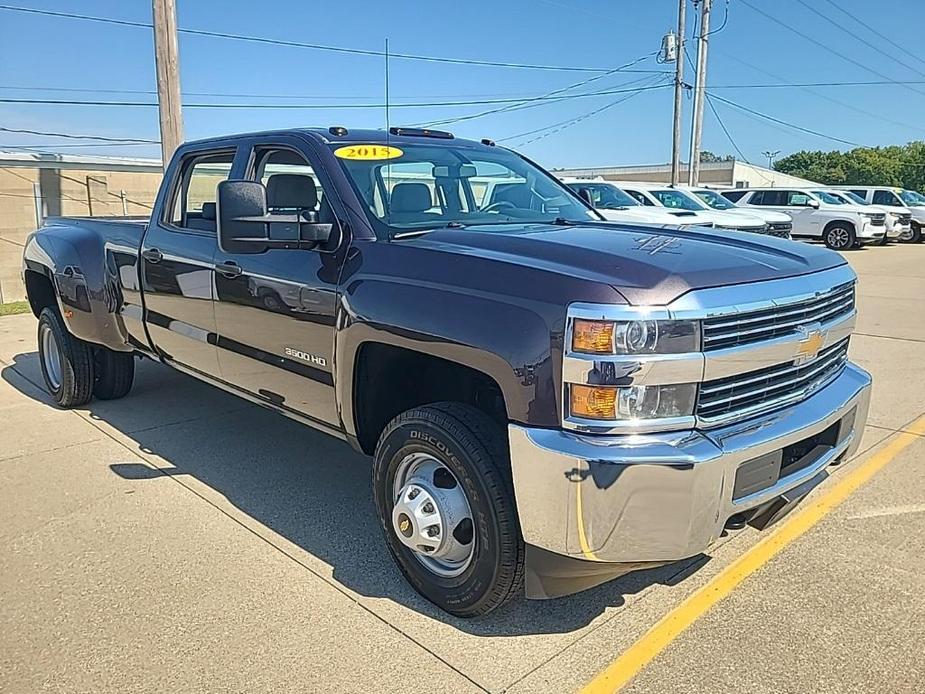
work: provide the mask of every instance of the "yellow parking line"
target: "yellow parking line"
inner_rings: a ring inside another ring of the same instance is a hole
[[[844,474],[837,482],[808,505],[780,522],[777,528],[664,617],[584,688],[581,694],[597,694],[616,692],[624,686],[673,641],[714,605],[726,597],[746,578],[763,566],[788,545],[809,530],[914,441],[925,434],[925,415],[897,435],[885,447],[865,461]]]

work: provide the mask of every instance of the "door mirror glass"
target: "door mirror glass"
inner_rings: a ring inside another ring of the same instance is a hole
[[[330,239],[334,224],[317,222],[317,212],[299,212],[292,214],[269,214],[267,207],[267,189],[260,182],[236,180],[223,182],[218,185],[218,204],[217,217],[219,246],[222,251],[231,254],[250,254],[266,252],[269,248],[288,249],[312,249]]]

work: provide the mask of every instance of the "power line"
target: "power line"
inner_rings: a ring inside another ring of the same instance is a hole
[[[119,138],[102,136],[84,135],[23,129],[0,127],[0,131],[4,132],[22,134],[27,134],[43,136],[53,136],[68,139],[77,139],[101,141],[106,142],[150,144],[161,144],[158,140],[143,139],[135,138]]]
[[[638,95],[641,91],[636,91],[594,110],[572,119],[549,126],[549,131],[520,143],[517,147],[524,147],[537,141],[553,135],[611,108],[616,106]],[[520,136],[513,136],[505,139],[513,139]],[[670,85],[658,85],[661,87],[666,87]]]
[[[760,9],[747,0],[740,0],[741,3],[776,24],[783,27],[822,49],[850,63],[882,78],[890,81],[907,89],[916,93],[925,95],[925,92],[915,89],[910,86],[901,83],[859,61],[820,42],[815,38],[778,19],[772,15]]]
[[[706,102],[725,135],[740,158],[748,164],[754,166],[744,154],[732,136],[729,130],[720,116],[713,102],[710,93],[705,93]],[[760,171],[756,172],[768,183],[773,184],[774,180]]]
[[[622,93],[612,89],[561,96],[542,95],[524,98],[504,98],[500,99],[391,103],[389,108],[422,108],[471,106],[497,104],[506,104],[516,106],[536,102],[552,102],[575,98],[584,98]],[[385,105],[380,103],[320,104],[208,103],[186,103],[183,108],[200,109],[263,109],[288,110],[382,109]],[[90,106],[105,107],[138,107],[149,108],[158,106],[157,102],[64,99],[19,99],[2,97],[0,103],[42,105]],[[489,114],[487,113],[434,122],[434,124],[464,120]],[[507,109],[490,110],[492,113]]]
[[[794,124],[744,106],[735,102],[720,96],[714,94],[711,96],[719,101],[745,112],[769,121],[777,123],[781,125],[826,139],[857,147],[865,147],[869,146],[860,143],[840,138]]]
[[[635,59],[610,70],[604,74],[588,78],[542,94],[542,98],[557,101],[570,97],[559,97],[567,92],[624,70],[630,66],[657,54],[651,53]],[[502,108],[492,109],[480,113],[418,124],[428,127],[448,125],[454,123],[478,118],[493,114],[515,110],[529,102],[522,100],[516,104]],[[639,78],[619,86],[627,86],[648,78]]]
[[[886,53],[883,48],[869,41],[861,35],[849,29],[826,14],[811,6],[803,0],[796,0],[799,4],[828,23],[836,27],[856,40],[874,50],[881,55],[895,62],[917,74],[925,76],[921,70],[905,62]]]
[[[261,37],[206,30],[178,28],[178,33],[272,45],[302,48],[356,55],[384,57],[384,51],[352,48]],[[607,72],[608,68],[535,64],[433,56],[416,54],[390,52],[389,58],[453,64],[553,71],[593,72]],[[149,23],[79,14],[38,9],[2,4],[0,10],[4,10],[44,16],[82,20],[121,26],[151,29],[153,25]]]
[[[895,37],[890,37],[877,30],[869,24],[858,17],[850,13],[840,6],[831,0],[823,0],[832,7],[861,25],[868,31],[882,39],[886,45],[892,45],[896,39]],[[925,65],[925,60],[918,57],[914,51],[910,51],[907,55],[919,62]]]
[[[720,85],[711,85],[712,89],[735,89],[784,88],[827,87],[862,86],[911,85],[925,84],[925,80],[874,80],[870,81],[839,81],[817,82],[782,82],[777,84],[755,83]],[[749,63],[742,63],[752,67]]]

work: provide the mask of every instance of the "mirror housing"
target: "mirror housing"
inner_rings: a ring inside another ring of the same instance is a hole
[[[814,209],[820,209],[820,202],[814,199],[808,199],[806,203],[806,206]]]
[[[268,214],[266,187],[257,181],[226,180],[217,185],[217,212],[216,217],[219,248],[224,252],[232,254],[252,254],[263,253],[270,249],[313,249],[331,238],[334,225],[329,223],[318,223],[316,213],[286,214]]]

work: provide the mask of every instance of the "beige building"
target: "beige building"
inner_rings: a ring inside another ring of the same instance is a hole
[[[811,181],[740,161],[733,160],[721,162],[700,164],[700,184],[712,187],[772,187],[818,185]],[[553,171],[558,176],[593,177],[601,177],[607,180],[624,180],[659,183],[670,183],[670,165],[652,165],[650,166],[613,166],[559,169]],[[688,167],[682,164],[681,173],[681,181],[686,183],[688,176]]]
[[[48,216],[110,216],[133,215],[148,216],[162,178],[162,168],[159,160],[15,152],[0,152],[0,304],[26,298],[20,276],[22,249],[27,235]]]

